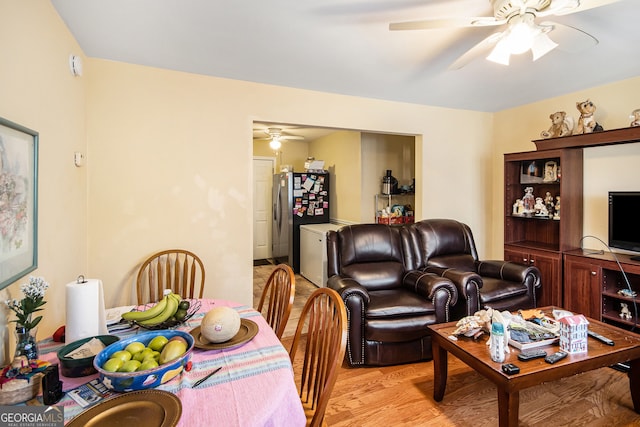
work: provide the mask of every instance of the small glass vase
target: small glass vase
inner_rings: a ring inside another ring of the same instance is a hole
[[[16,339],[16,347],[14,357],[25,356],[29,361],[38,359],[39,354],[36,337],[37,331],[37,327],[29,330],[22,325],[18,324],[15,331]]]

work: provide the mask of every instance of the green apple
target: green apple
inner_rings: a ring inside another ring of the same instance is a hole
[[[127,360],[118,370],[118,372],[134,372],[139,369],[140,365],[141,367],[141,362],[136,360]]]
[[[133,355],[140,352],[145,349],[145,345],[144,344],[140,342],[134,341],[127,345],[124,350],[127,351]]]
[[[148,347],[155,351],[161,351],[164,346],[168,341],[168,340],[165,336],[159,335],[155,337],[149,342]]]
[[[141,362],[148,356],[150,355],[155,351],[150,348],[147,347],[143,349],[144,350],[138,352],[133,355],[133,359]]]
[[[120,350],[115,352],[111,355],[111,358],[115,358],[120,359],[123,363],[132,359],[132,354],[129,352],[125,350]]]
[[[138,369],[138,371],[146,370],[155,368],[159,366],[157,361],[155,361],[152,357],[151,359],[147,359],[143,361]]]
[[[153,351],[149,354],[144,357],[143,362],[150,359],[155,360],[156,362],[158,361],[160,356],[160,352],[158,351]]]
[[[114,372],[118,371],[122,366],[124,363],[121,359],[115,358],[110,358],[104,363],[102,367],[105,371]]]

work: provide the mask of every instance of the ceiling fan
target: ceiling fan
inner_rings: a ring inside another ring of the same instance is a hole
[[[281,128],[270,127],[266,129],[254,129],[255,132],[261,132],[267,135],[264,137],[253,138],[256,140],[268,140],[271,142],[269,144],[272,149],[277,150],[281,147],[281,141],[286,140],[304,140],[304,136],[289,135],[285,135]]]
[[[549,21],[535,23],[536,19],[552,15],[561,16],[602,6],[620,1],[621,0],[490,0],[494,13],[494,17],[460,17],[393,23],[389,25],[389,30],[414,30],[468,27],[505,26],[504,30],[492,34],[474,46],[455,61],[448,69],[459,69],[481,56],[485,56],[488,60],[508,66],[510,54],[520,54],[531,50],[534,61],[559,46],[562,51],[577,52],[598,44],[598,39],[585,32],[573,27]],[[548,36],[552,32],[556,42]]]

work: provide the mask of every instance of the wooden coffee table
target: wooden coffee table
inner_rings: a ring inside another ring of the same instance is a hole
[[[456,328],[456,322],[452,322],[430,326],[432,333],[432,344],[434,368],[434,400],[439,402],[443,399],[447,380],[447,358],[449,352],[498,386],[499,426],[518,426],[519,391],[529,387],[622,362],[630,362],[629,376],[631,395],[635,411],[640,413],[640,335],[589,318],[589,329],[613,340],[615,345],[611,347],[588,336],[588,352],[581,354],[570,354],[562,360],[553,364],[548,364],[542,358],[524,362],[520,361],[516,358],[520,351],[510,346],[511,353],[507,354],[504,362],[498,363],[492,361],[486,343],[489,337],[485,334],[477,340],[459,336],[457,341],[449,338]],[[501,368],[503,363],[513,363],[520,368],[520,374],[506,375]],[[542,347],[549,355],[559,350],[558,345]],[[541,309],[549,316],[554,307],[542,307]]]

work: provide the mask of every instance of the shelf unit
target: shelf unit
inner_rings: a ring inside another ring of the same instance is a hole
[[[640,127],[629,127],[592,133],[545,139],[533,140],[538,151],[506,154],[504,167],[505,179],[505,234],[505,259],[526,264],[536,265],[542,273],[542,290],[537,302],[539,306],[552,304],[565,307],[571,311],[583,313],[590,317],[630,328],[635,327],[637,320],[634,305],[635,299],[618,294],[619,290],[628,287],[625,278],[611,254],[590,254],[578,248],[582,237],[583,211],[583,148],[640,142]],[[559,221],[512,215],[514,201],[524,195],[524,187],[532,185],[521,181],[523,162],[554,160],[560,165],[561,173],[559,183],[536,183],[534,191],[538,193],[556,190],[561,197],[561,212]],[[640,294],[640,262],[631,260],[629,255],[616,254],[634,292]],[[628,304],[633,318],[628,320],[619,315],[623,303]]]
[[[375,211],[376,223],[395,224],[414,223],[414,215],[415,193],[401,193],[399,194],[376,194],[375,197],[374,207]],[[398,217],[384,217],[381,213],[387,207],[391,208],[395,205],[410,206],[411,210],[409,211],[405,208],[405,215]]]
[[[582,313],[590,317],[625,328],[630,329],[638,326],[638,319],[634,304],[639,299],[619,294],[620,290],[631,290],[640,296],[640,262],[632,260],[629,254],[593,253],[586,250],[579,249],[564,253],[565,271],[565,286],[566,306],[568,310]],[[630,318],[621,314],[622,310],[622,304],[627,304]]]
[[[561,149],[504,154],[505,189],[504,200],[504,252],[505,260],[536,266],[541,272],[541,289],[537,299],[538,306],[552,305],[563,306],[563,291],[562,252],[579,247],[582,234],[583,172],[583,151],[579,149]],[[560,212],[558,219],[533,215],[514,215],[514,202],[524,197],[526,187],[532,187],[534,197],[545,197],[547,192],[555,199],[560,196]],[[548,164],[554,164],[558,167],[557,179],[545,180],[545,169]]]

